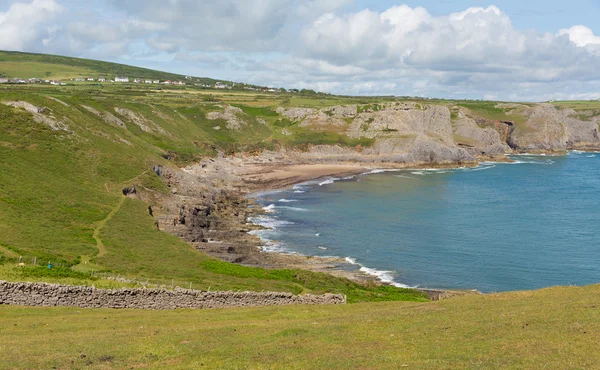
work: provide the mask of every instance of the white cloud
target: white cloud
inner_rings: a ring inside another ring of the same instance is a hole
[[[0,12],[0,49],[22,51],[41,45],[48,44],[56,32],[56,28],[50,23],[66,10],[59,3],[54,0],[34,0],[28,3],[26,2],[13,2],[6,12]]]
[[[582,25],[578,25],[572,27],[568,29],[563,29],[559,31],[559,35],[568,35],[569,39],[575,44],[579,47],[584,47],[590,45],[600,45],[600,36],[595,36],[591,29]]]
[[[399,5],[380,11],[366,9],[351,11],[359,2],[351,0],[127,0],[97,0],[101,11],[88,10],[75,0],[18,0],[0,14],[0,48],[16,50],[55,53],[115,60],[157,68],[171,65],[182,73],[215,74],[222,78],[273,86],[309,88],[344,94],[383,94],[512,99],[534,100],[542,97],[595,96],[600,87],[600,38],[590,28],[580,25],[550,33],[517,29],[507,14],[495,6],[470,8],[456,13],[434,16],[425,8]]]

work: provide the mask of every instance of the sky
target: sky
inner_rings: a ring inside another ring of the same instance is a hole
[[[237,81],[273,87],[306,88],[335,94],[412,96],[520,101],[543,101],[553,99],[599,99],[600,92],[600,0],[506,0],[502,1],[448,0],[148,0],[0,0],[0,49],[74,56],[122,63],[189,75]]]

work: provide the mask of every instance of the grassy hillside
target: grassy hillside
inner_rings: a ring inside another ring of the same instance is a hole
[[[52,55],[4,51],[0,51],[0,76],[17,78],[68,79],[80,77],[102,77],[127,76],[134,78],[169,80],[184,80],[186,76],[109,62]],[[212,84],[218,81],[210,78],[196,78],[192,81],[199,83]]]
[[[552,288],[534,292],[520,292],[457,298],[445,301],[424,303],[375,303],[341,306],[304,306],[196,311],[182,310],[161,312],[64,308],[40,308],[0,307],[0,322],[2,367],[11,368],[127,368],[198,368],[299,369],[316,368],[339,369],[396,369],[401,368],[438,369],[594,369],[600,362],[600,353],[597,349],[600,339],[599,286]]]
[[[56,87],[37,85],[13,86],[0,86],[0,103],[25,102],[35,107],[33,115],[24,108],[0,105],[0,279],[45,281],[113,287],[116,282],[91,280],[86,276],[53,276],[43,269],[23,272],[13,267],[20,257],[27,262],[62,264],[84,273],[95,271],[157,284],[192,286],[198,289],[269,290],[302,293],[338,292],[347,294],[350,302],[377,300],[424,300],[422,293],[394,288],[362,287],[345,279],[301,271],[271,271],[235,266],[212,259],[175,237],[157,230],[144,202],[123,198],[121,188],[135,184],[155,192],[167,192],[167,188],[151,169],[152,165],[175,166],[216,154],[218,150],[227,152],[280,145],[297,145],[299,141],[337,143],[343,137],[334,133],[312,137],[309,130],[298,127],[290,128],[295,135],[284,137],[274,124],[278,117],[272,108],[280,103],[265,95],[254,95],[254,101],[237,100],[235,105],[243,111],[238,115],[244,124],[238,129],[228,129],[225,119],[208,120],[209,113],[222,111],[226,100],[232,103],[236,94],[217,98],[195,90],[156,90],[143,86],[133,89],[128,86],[101,87],[93,86]],[[356,145],[344,136],[346,145]],[[48,121],[61,129],[53,130]],[[37,108],[43,108],[43,113],[34,113]]]

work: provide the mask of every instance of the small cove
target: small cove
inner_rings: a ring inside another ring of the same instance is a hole
[[[256,200],[271,212],[252,221],[271,228],[257,233],[265,242],[267,250],[318,256],[334,256],[345,257],[364,271],[401,286],[448,289],[477,289],[484,292],[536,289],[556,285],[584,285],[600,282],[600,245],[597,228],[600,223],[600,154],[573,152],[563,157],[515,156],[515,163],[482,163],[480,167],[449,170],[407,170],[376,173],[343,179],[323,179],[282,191],[261,194]]]

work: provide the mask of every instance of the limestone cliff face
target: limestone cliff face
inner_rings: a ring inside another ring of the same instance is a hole
[[[304,127],[313,130],[333,130],[344,133],[351,138],[364,138],[375,139],[373,145],[360,151],[330,147],[315,147],[311,152],[312,156],[343,158],[354,161],[358,157],[375,156],[384,161],[427,163],[467,162],[479,157],[493,158],[517,152],[561,152],[571,149],[600,149],[599,127],[600,117],[593,115],[586,116],[570,109],[558,109],[552,104],[498,104],[493,108],[505,113],[506,119],[492,119],[466,108],[406,102],[380,104],[338,106],[321,109],[297,108],[279,108],[277,112]]]
[[[344,157],[350,160],[357,156],[376,156],[383,160],[409,163],[411,162],[428,163],[432,162],[441,163],[472,161],[476,159],[466,150],[457,146],[454,140],[450,112],[447,107],[438,105],[423,105],[416,103],[387,103],[383,104],[336,106],[319,110],[299,108],[286,109],[280,108],[276,111],[289,119],[299,122],[299,126],[317,130],[329,130],[341,131],[351,138],[364,138],[375,139],[374,145],[359,152],[337,148],[331,148],[331,154],[325,147],[314,147],[311,154],[331,155],[337,157]]]
[[[457,117],[452,123],[455,141],[460,146],[464,148],[472,155],[484,155],[492,157],[503,155],[511,152],[511,148],[506,144],[506,140],[510,133],[511,127],[506,124],[489,122],[481,119],[479,120],[483,127],[480,127],[476,119],[470,116],[462,110],[458,110]]]
[[[570,109],[564,109],[560,110],[549,104],[540,104],[520,109],[521,114],[528,118],[524,125],[517,125],[509,139],[509,143],[512,147],[522,151],[563,151],[571,149],[590,148],[600,148],[600,140],[598,136],[598,125],[597,121],[584,121],[577,118],[577,113]]]

